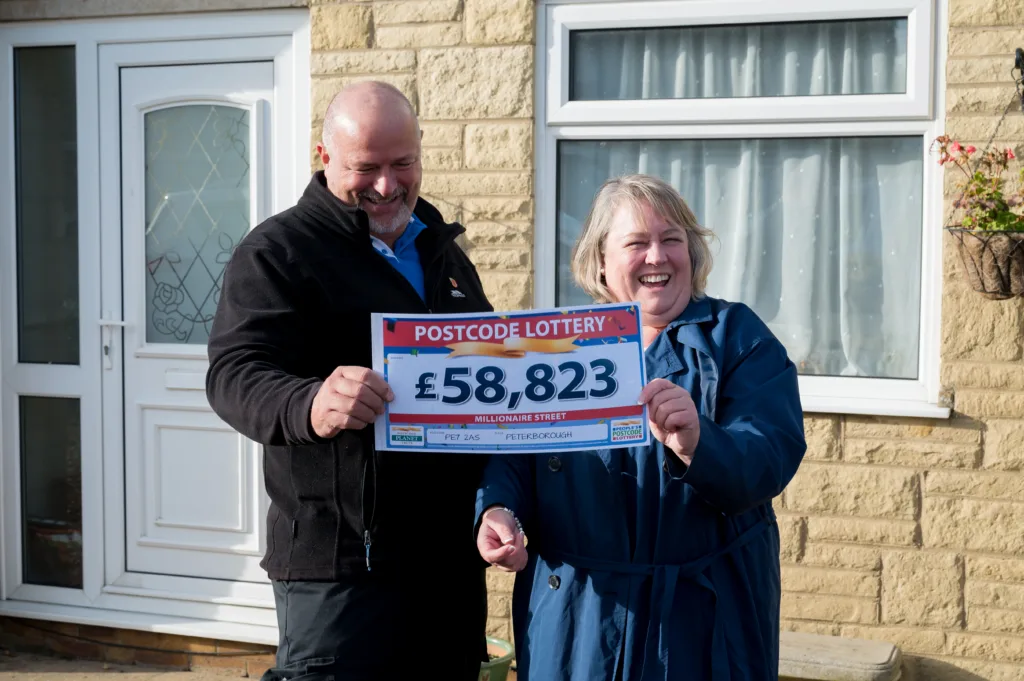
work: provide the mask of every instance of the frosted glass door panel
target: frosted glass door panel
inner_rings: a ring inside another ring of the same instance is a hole
[[[219,297],[223,271],[232,251],[250,227],[250,111],[226,105],[184,105],[148,112],[144,118],[146,172],[145,181],[146,342],[206,344]]]

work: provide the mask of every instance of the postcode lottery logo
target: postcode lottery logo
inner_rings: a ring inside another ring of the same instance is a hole
[[[419,426],[390,426],[390,440],[392,444],[407,445],[425,445],[424,428]]]
[[[638,440],[643,437],[642,421],[639,419],[624,419],[622,420],[613,420],[611,423],[611,441],[614,442]]]

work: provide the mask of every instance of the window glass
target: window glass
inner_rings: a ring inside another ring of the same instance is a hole
[[[78,222],[75,47],[69,46],[21,48],[14,49],[16,220],[17,260],[18,358],[23,363],[79,364]]]
[[[844,21],[663,28],[573,31],[570,35],[570,100],[625,100],[848,95],[905,93],[907,76],[907,22],[906,18]]]
[[[72,588],[82,588],[82,522],[80,401],[76,398],[62,398],[22,396],[19,401],[20,417],[23,581],[27,583]]]
[[[709,295],[748,304],[782,341],[802,374],[915,379],[918,374],[924,140],[922,136],[696,140],[562,141],[558,144],[557,305],[590,304],[590,299],[573,284],[569,270],[571,251],[598,187],[611,176],[639,172],[660,176],[679,190],[703,225],[713,230],[718,239],[711,245],[715,258],[708,289]]]

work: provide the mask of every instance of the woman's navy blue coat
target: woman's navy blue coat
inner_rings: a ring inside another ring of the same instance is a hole
[[[747,306],[706,298],[690,303],[680,317],[663,330],[645,352],[648,381],[661,376],[689,390],[700,415],[700,440],[689,468],[662,445],[533,456],[492,456],[478,494],[477,518],[490,505],[509,506],[523,522],[528,538],[529,564],[517,577],[512,605],[518,672],[521,681],[613,679],[620,666],[622,680],[753,681],[777,678],[780,598],[779,535],[771,503],[794,476],[806,449],[796,370],[782,345]]]

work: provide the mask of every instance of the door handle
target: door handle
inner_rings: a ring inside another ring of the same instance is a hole
[[[123,329],[132,325],[122,320],[105,319],[101,319],[97,321],[101,328],[101,339],[103,358],[103,368],[110,371],[113,367],[112,347],[113,337],[113,329],[119,327]]]

